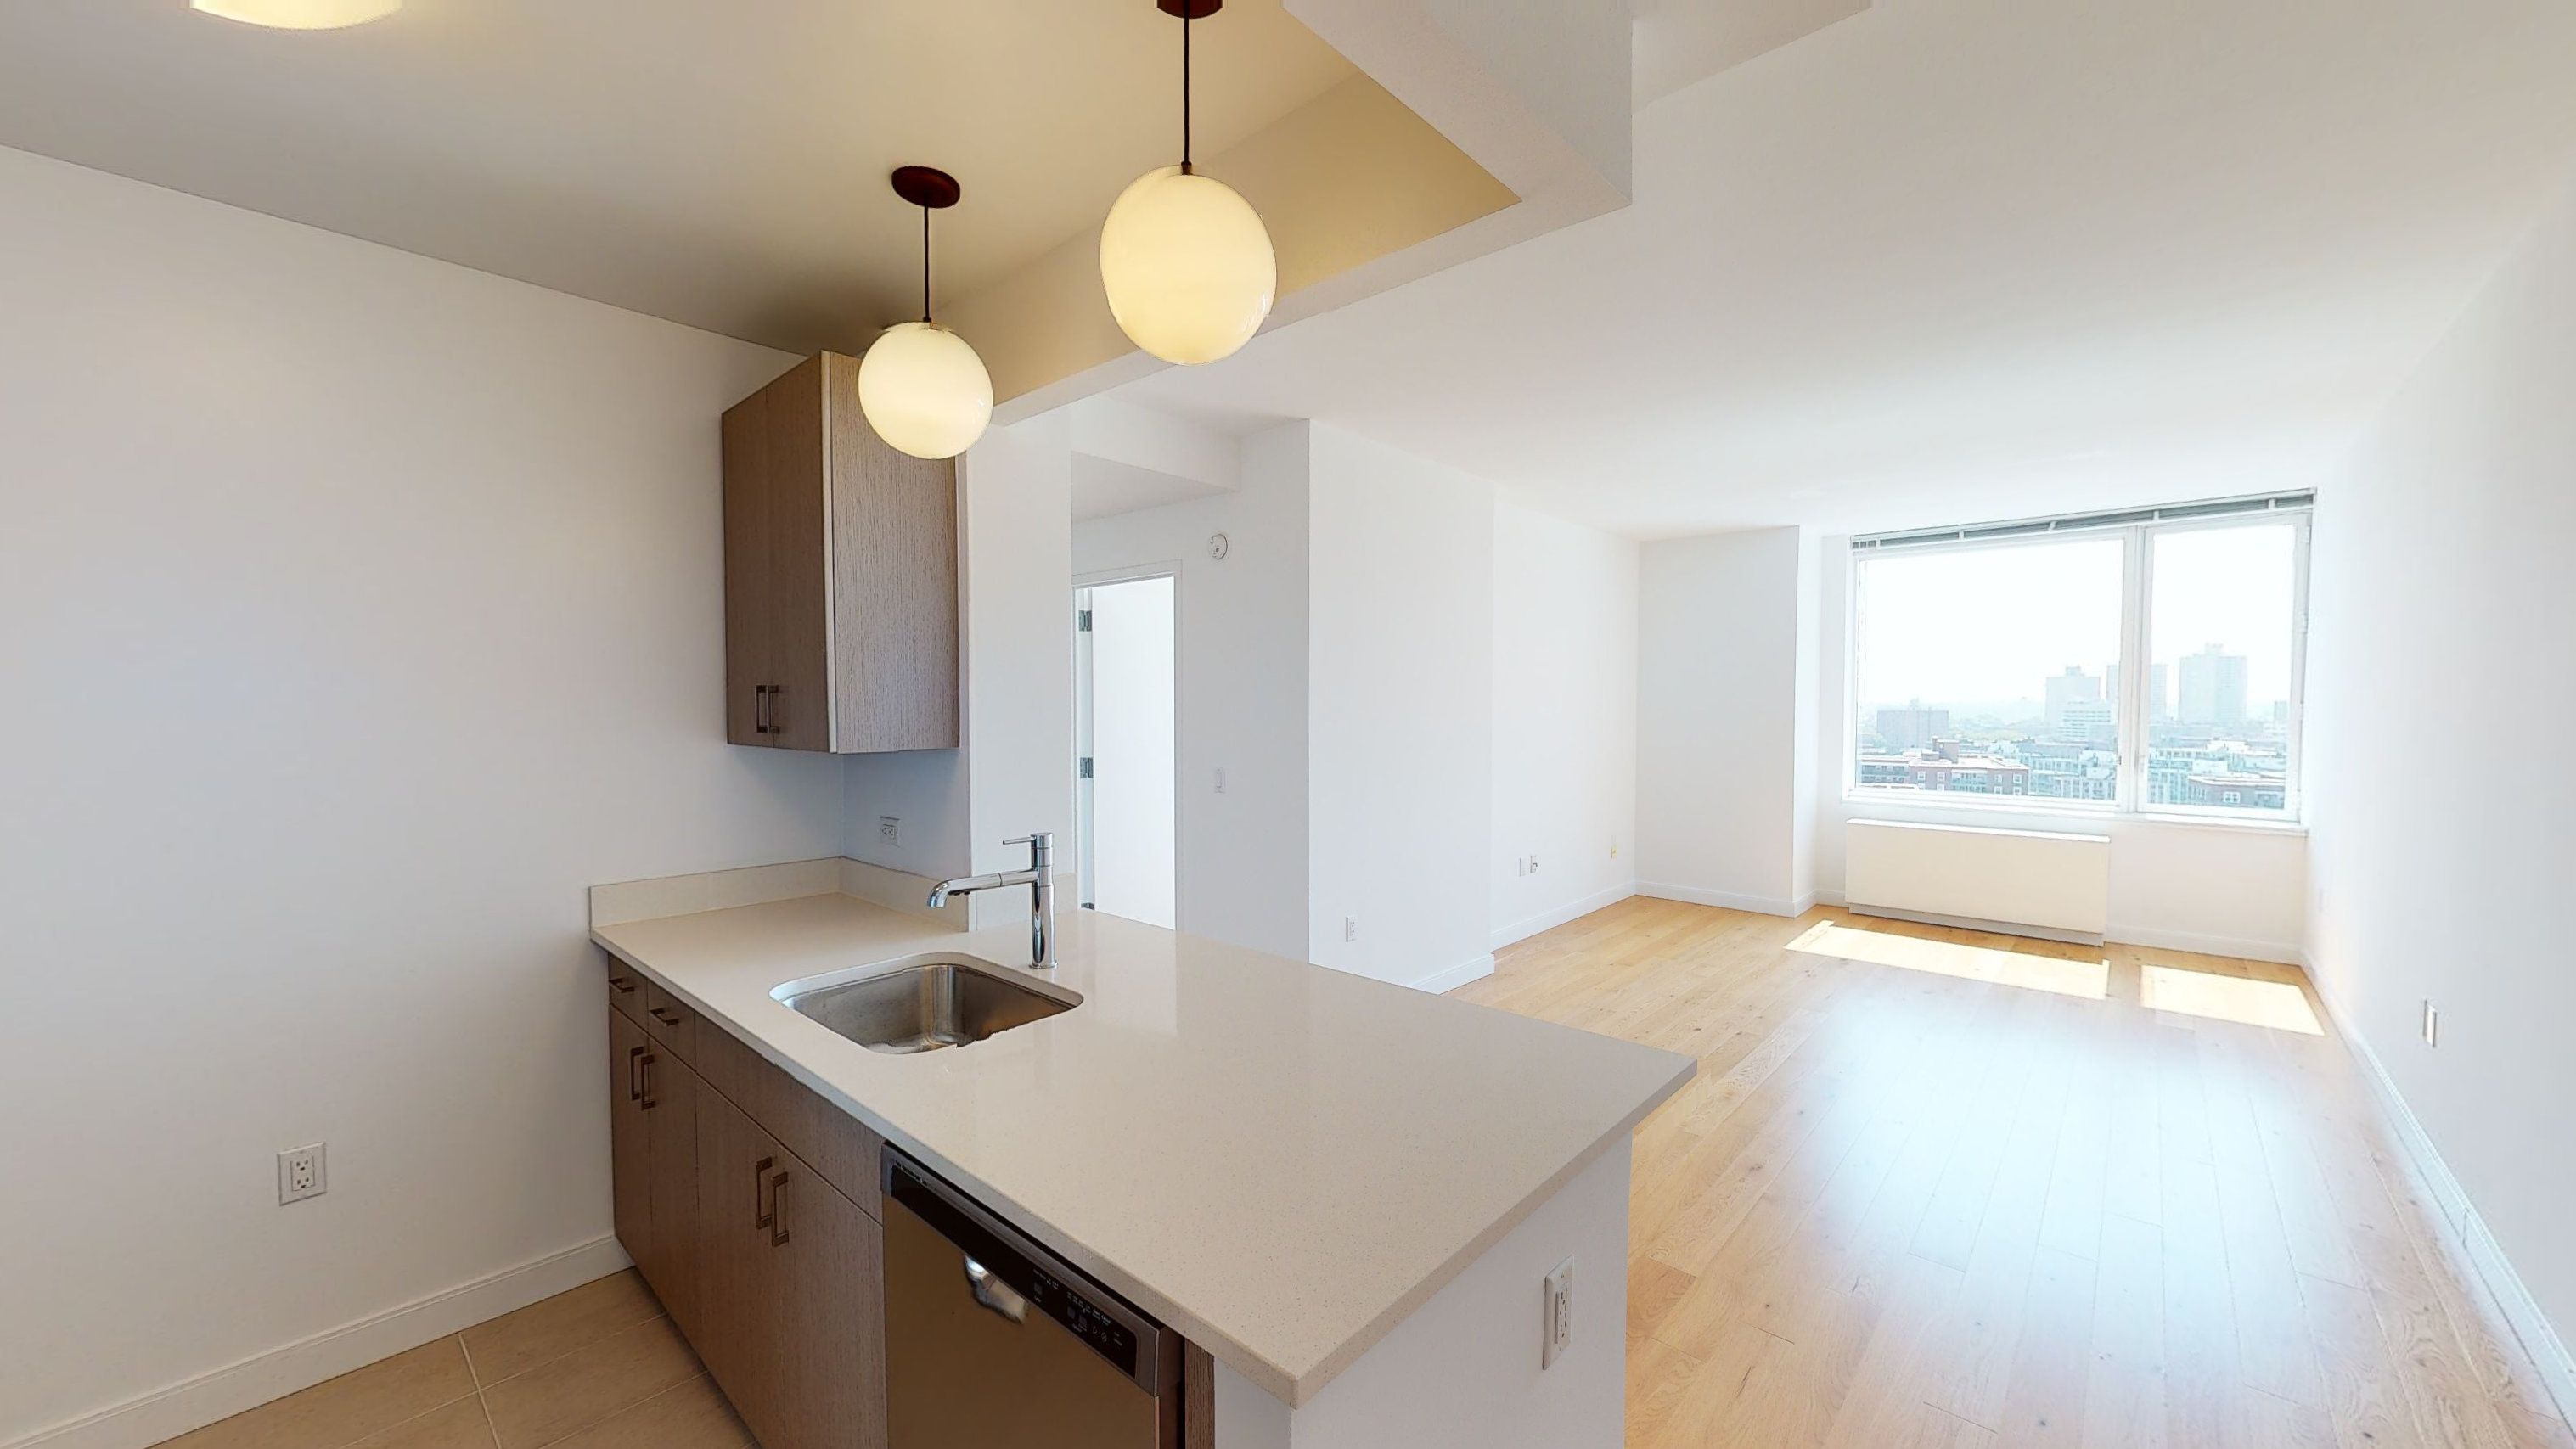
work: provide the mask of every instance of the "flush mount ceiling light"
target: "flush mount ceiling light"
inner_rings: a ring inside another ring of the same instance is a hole
[[[379,20],[399,10],[403,0],[191,0],[191,7],[200,12],[237,22],[271,28],[298,30],[321,30],[345,28]]]
[[[1256,211],[1230,186],[1194,171],[1190,155],[1190,22],[1219,12],[1223,0],[1157,0],[1158,8],[1183,20],[1183,154],[1180,164],[1148,172],[1123,191],[1107,217],[1100,239],[1100,269],[1112,314],[1130,340],[1153,356],[1178,364],[1207,364],[1233,354],[1254,335],[1270,311],[1276,290],[1276,258],[1270,239]]]
[[[958,182],[945,172],[922,166],[903,166],[892,173],[892,190],[907,203],[923,208],[923,312],[920,321],[897,323],[881,334],[862,360],[858,381],[860,404],[870,424],[887,443],[910,456],[935,460],[955,457],[968,449],[986,430],[993,407],[989,372],[973,348],[953,332],[933,322],[931,313],[930,222],[932,211],[954,206],[963,194]]]

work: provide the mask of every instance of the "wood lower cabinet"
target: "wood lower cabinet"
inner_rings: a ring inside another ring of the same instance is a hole
[[[885,1445],[882,1240],[880,1226],[728,1101],[713,1096],[699,1122],[705,1332],[700,1355],[765,1449],[881,1449]]]
[[[884,1449],[886,1442],[882,1232],[873,1210],[878,1139],[713,1025],[688,1014],[686,1027],[618,1005],[608,1012],[615,1231],[646,1279],[765,1449]],[[799,1149],[835,1164],[834,1176],[867,1186],[866,1208],[809,1165]],[[672,1043],[676,1039],[710,1054],[703,1076]],[[650,1000],[683,1011],[654,987]],[[725,1095],[724,1083],[747,1098],[739,1103]]]

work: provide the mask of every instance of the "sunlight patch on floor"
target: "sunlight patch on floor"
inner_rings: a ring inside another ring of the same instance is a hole
[[[2142,969],[2141,1002],[2149,1009],[2320,1036],[2324,1033],[2302,989],[2292,984],[2209,973],[2168,966],[2147,966]]]
[[[1829,921],[1819,924],[1788,944],[1789,950],[2097,1000],[2108,996],[2109,964],[2107,960],[2069,960],[1867,930]]]

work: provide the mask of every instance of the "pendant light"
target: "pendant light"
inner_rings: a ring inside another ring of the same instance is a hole
[[[955,333],[933,322],[931,306],[931,212],[955,205],[963,194],[958,182],[947,173],[925,166],[901,166],[892,173],[892,190],[907,203],[923,209],[923,304],[921,320],[890,325],[871,346],[859,366],[858,389],[862,411],[879,436],[901,452],[923,459],[949,459],[966,451],[987,429],[993,404],[990,374],[974,349]]]
[[[1100,239],[1100,269],[1112,314],[1130,340],[1151,355],[1178,364],[1207,364],[1233,354],[1254,335],[1270,311],[1276,290],[1276,260],[1271,241],[1257,213],[1241,195],[1223,183],[1194,171],[1190,155],[1190,23],[1219,12],[1223,0],[1157,0],[1159,9],[1183,21],[1183,152],[1180,164],[1148,172],[1124,190],[1108,214]]]
[[[191,0],[191,9],[238,22],[270,28],[298,30],[320,30],[346,28],[382,19],[400,8],[401,0]]]

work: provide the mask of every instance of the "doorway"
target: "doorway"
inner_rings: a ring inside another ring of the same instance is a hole
[[[1167,571],[1093,580],[1076,588],[1076,769],[1081,905],[1169,929],[1176,927],[1177,878],[1176,761],[1176,578]]]

